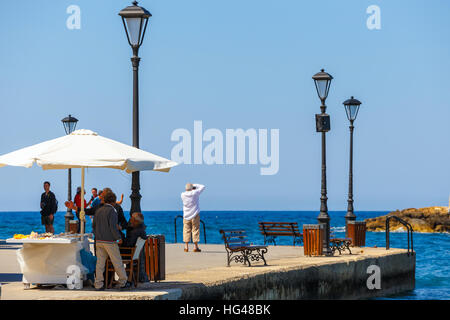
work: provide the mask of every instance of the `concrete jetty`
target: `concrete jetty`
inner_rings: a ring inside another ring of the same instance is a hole
[[[352,248],[352,255],[347,253],[330,257],[310,257],[304,256],[302,247],[282,246],[270,246],[266,258],[268,266],[264,266],[261,262],[255,262],[251,268],[240,264],[232,263],[230,268],[226,266],[226,252],[223,245],[210,244],[201,246],[202,253],[183,252],[183,244],[166,244],[166,281],[141,284],[129,291],[106,290],[101,292],[86,287],[81,290],[70,290],[61,287],[49,288],[32,287],[26,291],[21,281],[20,269],[16,259],[16,251],[20,246],[2,244],[0,248],[0,266],[1,300],[109,300],[113,299],[132,300],[154,300],[243,299],[362,299],[399,293],[414,289],[416,255],[408,255],[405,249],[365,248]],[[379,275],[379,288],[373,285]]]

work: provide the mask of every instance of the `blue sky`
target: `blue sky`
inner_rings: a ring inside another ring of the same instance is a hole
[[[202,120],[204,129],[277,129],[280,133],[280,169],[277,175],[260,176],[260,165],[180,165],[169,173],[145,172],[141,174],[142,210],[177,210],[181,208],[180,193],[187,180],[207,185],[201,204],[203,210],[318,210],[320,203],[320,135],[315,132],[314,114],[319,112],[320,105],[311,76],[324,67],[334,78],[327,102],[332,128],[327,137],[328,210],[345,210],[347,203],[348,175],[348,124],[342,102],[353,95],[363,102],[355,127],[354,184],[355,210],[389,210],[447,204],[450,192],[449,148],[450,126],[450,41],[450,4],[447,0],[411,1],[349,0],[345,1],[185,0],[144,0],[139,3],[153,14],[140,55],[141,148],[168,158],[175,143],[169,139],[174,129],[183,128],[193,132],[194,120]],[[0,154],[64,135],[61,119],[70,113],[79,119],[78,128],[92,129],[102,135],[128,144],[132,144],[132,87],[131,54],[118,13],[130,1],[84,0],[24,0],[2,2],[0,14],[0,91],[2,115]],[[29,168],[0,168],[0,211],[38,210],[43,180],[49,180],[61,204],[67,197],[67,174],[66,170],[44,171],[38,167]],[[88,169],[87,187],[111,187],[115,192],[125,194],[124,208],[128,211],[131,177],[120,171],[106,169]],[[81,10],[81,30],[68,30],[66,8],[77,4]],[[368,30],[366,8],[377,4],[381,10],[381,30]],[[73,171],[74,189],[80,182],[80,169]]]

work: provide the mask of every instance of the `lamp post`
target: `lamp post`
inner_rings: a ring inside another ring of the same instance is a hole
[[[347,212],[345,216],[346,224],[346,231],[348,237],[348,222],[356,220],[356,215],[354,214],[353,199],[353,136],[354,126],[353,124],[356,119],[359,109],[361,102],[353,97],[343,102],[347,116],[347,117],[350,122],[350,144],[349,177],[348,204]]]
[[[128,42],[132,49],[133,57],[131,58],[133,70],[133,146],[139,149],[139,100],[138,75],[140,59],[138,55],[139,49],[143,42],[149,18],[152,16],[150,12],[139,6],[137,1],[134,1],[132,6],[129,6],[122,10],[119,14],[122,18]],[[142,197],[139,191],[140,189],[140,174],[138,171],[132,173],[132,186],[130,214],[134,212],[141,212],[140,201]]]
[[[321,194],[321,201],[320,212],[318,216],[318,222],[322,225],[324,230],[323,251],[325,255],[331,255],[332,253],[329,243],[330,243],[330,218],[328,214],[327,201],[326,170],[326,134],[330,129],[330,116],[326,112],[326,107],[325,102],[329,92],[331,81],[334,78],[323,70],[312,77],[315,83],[317,93],[321,101],[321,113],[316,115],[316,132],[322,132],[322,163]]]
[[[75,129],[78,121],[79,120],[75,118],[70,115],[61,120],[63,124],[65,131],[67,135],[71,134]],[[71,209],[68,208],[66,213],[65,216],[65,232],[69,232],[70,226],[70,220],[73,220],[74,216]],[[71,179],[71,170],[69,167],[68,172],[68,201],[71,201],[71,193],[72,195],[71,186],[72,186]]]

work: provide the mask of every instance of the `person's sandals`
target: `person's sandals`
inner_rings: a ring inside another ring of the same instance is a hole
[[[192,251],[196,252],[200,252],[202,251],[198,248],[196,248]]]
[[[188,252],[189,250],[185,248],[184,251],[184,252]]]

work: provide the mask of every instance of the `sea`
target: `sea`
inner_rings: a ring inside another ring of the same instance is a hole
[[[384,297],[380,299],[399,300],[450,300],[450,233],[414,233],[414,250],[416,254],[416,284],[415,289],[398,295]],[[263,244],[263,237],[259,232],[258,221],[277,221],[296,222],[300,225],[317,223],[318,212],[314,211],[201,211],[201,243],[216,244],[223,244],[219,230],[224,229],[246,229],[250,241],[255,244]],[[143,213],[148,234],[164,234],[167,243],[182,242],[182,211],[152,211]],[[41,233],[46,231],[41,224],[39,212],[0,212],[0,239],[10,238],[15,234],[29,234],[33,231]],[[336,237],[345,237],[345,212],[341,211],[329,211],[331,230]],[[366,247],[385,247],[386,243],[385,232],[366,232]],[[392,248],[407,248],[407,234],[403,232],[390,232],[390,244]],[[358,221],[387,214],[389,211],[361,211],[355,213]],[[56,233],[64,232],[64,218],[65,212],[58,212],[55,217],[54,229]],[[288,237],[279,237],[276,245],[292,245],[292,239]],[[87,216],[86,232],[90,232],[92,228],[91,220]],[[129,212],[125,212],[125,216],[129,220]]]

